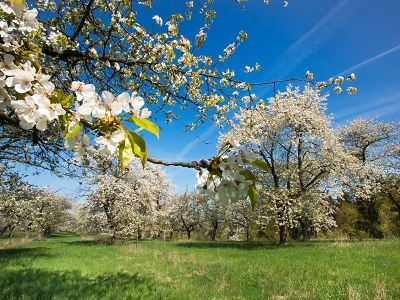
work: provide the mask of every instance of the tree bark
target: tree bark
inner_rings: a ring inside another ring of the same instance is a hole
[[[279,226],[279,231],[280,241],[280,245],[283,245],[287,243],[287,236],[286,227],[284,225],[280,225],[282,226]]]
[[[117,244],[116,243],[117,238],[116,240],[116,234],[114,229],[111,236],[111,244],[113,245]]]

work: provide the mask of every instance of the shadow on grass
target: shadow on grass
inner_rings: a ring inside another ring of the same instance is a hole
[[[185,242],[177,243],[177,247],[192,248],[228,248],[239,249],[243,250],[264,249],[278,249],[295,247],[299,247],[303,248],[308,247],[314,247],[319,245],[330,244],[335,241],[329,240],[308,240],[306,241],[300,240],[296,241],[291,241],[281,246],[278,242],[267,242],[269,241],[261,242],[255,242],[251,241],[247,242],[246,241],[240,242],[228,241],[216,242],[206,241]],[[343,243],[353,243],[357,241],[343,241]]]
[[[50,257],[53,255],[50,255],[47,249],[43,247],[37,247],[33,248],[12,248],[0,249],[0,265],[4,265],[4,263],[2,262],[8,263],[12,261],[14,262],[12,263],[18,262],[18,265],[22,265],[24,262],[28,262],[34,259],[36,259],[42,257]]]
[[[29,268],[25,268],[20,270],[3,270],[0,274],[0,289],[2,292],[1,299],[169,299],[168,295],[157,286],[157,282],[151,278],[129,273],[106,274],[92,278],[83,275],[77,271],[51,271]]]
[[[96,239],[92,240],[88,240],[72,241],[61,241],[61,243],[66,244],[73,246],[84,246],[105,245],[103,246],[109,245],[113,245],[110,240],[102,239]]]
[[[274,249],[279,248],[279,244],[278,243],[270,242],[232,242],[228,241],[220,242],[204,242],[200,241],[198,242],[187,242],[177,243],[178,248],[179,247],[190,248],[232,248],[244,250],[249,250],[262,248],[265,249]]]
[[[118,237],[116,241],[116,243],[112,243],[111,238],[110,236],[82,236],[76,235],[72,237],[74,238],[72,239],[68,239],[70,240],[63,238],[58,241],[61,243],[78,246],[82,246],[103,245],[109,245],[113,246],[118,245],[128,245],[136,242],[137,241],[133,238],[129,237]],[[143,243],[144,240],[139,241]],[[79,240],[76,239],[79,238]]]

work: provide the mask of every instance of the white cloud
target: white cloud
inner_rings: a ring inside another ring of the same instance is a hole
[[[334,76],[335,77],[337,77],[339,75],[346,74],[350,72],[360,68],[386,56],[398,50],[400,50],[400,44],[396,46],[377,55],[368,59],[364,60],[364,61],[345,70],[341,72]]]
[[[397,115],[399,111],[400,107],[400,92],[392,95],[383,96],[372,99],[372,98],[367,99],[363,98],[358,105],[355,104],[352,109],[348,109],[344,110],[340,113],[334,113],[335,124],[339,125],[355,118],[355,117],[362,116],[374,117],[379,116],[379,118],[385,120],[389,117]],[[375,98],[375,95],[370,96]]]

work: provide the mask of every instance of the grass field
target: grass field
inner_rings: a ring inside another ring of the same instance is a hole
[[[109,245],[103,240],[84,238],[65,233],[56,235],[48,239],[34,241],[9,247],[7,240],[0,241],[0,299],[264,299],[400,299],[400,239],[390,240],[340,242],[315,241],[295,243],[282,247],[272,243],[194,242],[167,242],[164,253],[162,243],[157,241],[141,242],[137,250],[133,241],[118,245]]]

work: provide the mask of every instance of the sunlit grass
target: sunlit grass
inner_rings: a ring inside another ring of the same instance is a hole
[[[193,242],[189,243],[168,242],[164,252],[162,243],[155,241],[141,242],[137,250],[134,241],[112,246],[105,241],[62,234],[48,239],[31,242],[0,250],[0,287],[3,299],[400,299],[400,240],[387,240],[344,242],[328,242],[317,241],[293,244],[282,247],[272,243]]]

